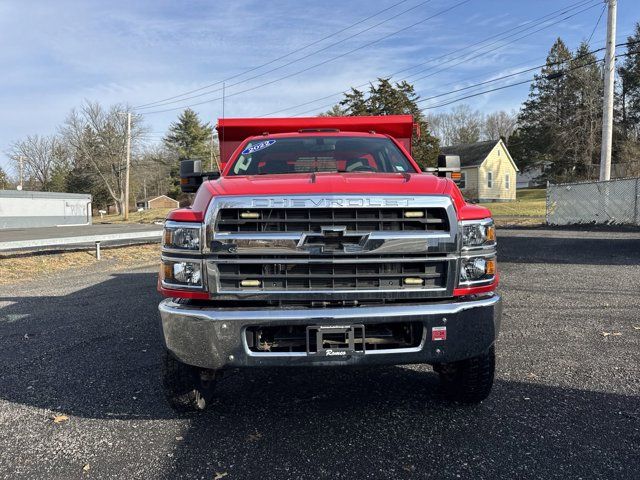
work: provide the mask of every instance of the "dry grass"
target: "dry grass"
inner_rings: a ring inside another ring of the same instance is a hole
[[[517,200],[513,202],[506,202],[486,203],[481,205],[491,210],[497,224],[510,225],[534,225],[544,223],[546,210],[546,189],[522,189],[517,191]]]
[[[89,251],[78,251],[58,253],[33,254],[16,256],[0,255],[0,285],[5,285],[25,282],[66,271],[71,271],[89,268],[93,266],[115,270],[152,264],[160,261],[160,244],[151,244],[102,249],[101,255],[102,259],[98,262],[95,257],[95,250]]]
[[[164,209],[155,209],[145,210],[141,212],[130,212],[128,221],[123,220],[122,216],[114,214],[110,215],[105,215],[102,219],[98,216],[93,219],[95,223],[133,223],[152,224],[156,222],[163,222],[169,212],[174,209],[168,208]]]

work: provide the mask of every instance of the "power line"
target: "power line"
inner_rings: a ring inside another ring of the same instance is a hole
[[[517,38],[492,49],[488,50],[477,55],[474,58],[489,54],[521,39],[532,35],[540,31],[570,18],[596,6],[595,4],[587,8],[574,13],[574,14],[562,18],[539,29]],[[447,70],[467,61],[468,57],[459,62],[444,68],[435,71],[431,73],[415,79],[411,80],[412,83],[419,80],[430,77]],[[318,107],[305,111],[297,113],[295,116],[302,115],[320,109],[330,108],[334,103]],[[464,55],[467,56],[481,49],[478,49]],[[444,63],[460,58],[462,56],[458,56]],[[495,79],[484,83],[490,83],[497,80]],[[497,42],[492,43],[481,48],[492,45]],[[530,70],[534,70],[540,67],[534,67]],[[419,102],[427,99],[422,99],[417,101]],[[411,76],[401,79],[405,80]],[[443,96],[447,94],[437,95],[439,96]],[[507,77],[512,76],[516,76],[514,75],[508,75]],[[501,40],[503,40],[510,37],[506,37]]]
[[[596,5],[592,5],[592,6],[588,8],[575,13],[569,16],[560,19],[539,29],[529,33],[521,36],[513,40],[503,44],[497,47],[481,53],[473,58],[477,58],[481,56],[486,55],[500,49],[521,39],[532,35],[540,31],[563,21],[587,10],[594,7]],[[447,67],[437,70],[429,74],[419,77],[410,81],[413,82],[424,79],[430,77],[466,62],[469,58],[464,58],[463,60]],[[296,115],[302,115],[316,109],[314,109],[299,113]],[[462,56],[458,56],[444,63],[447,63],[452,60],[460,58]],[[476,52],[481,49],[472,51],[468,54],[465,54],[465,56]],[[327,105],[319,108],[327,108],[331,107],[331,105]],[[402,80],[405,80],[410,77],[406,77]],[[485,47],[494,44],[485,45]],[[443,94],[438,96],[443,96],[447,94]],[[425,99],[420,99],[418,101],[422,101]],[[532,70],[536,69],[535,66]],[[491,83],[490,81],[485,83]]]
[[[535,70],[546,67],[550,67],[564,64],[568,62],[574,62],[580,59],[605,50],[605,46],[600,48],[595,49],[570,59],[566,61],[546,63],[529,68],[516,72],[499,77],[488,80],[472,85],[436,95],[419,99],[416,103],[418,103],[441,97],[480,86],[516,76]],[[615,46],[623,46],[632,45],[639,42],[625,42],[617,44]]]
[[[379,15],[400,5],[410,0],[402,0],[388,7],[350,25],[328,35],[303,46],[291,51],[286,54],[276,58],[267,62],[221,80],[174,96],[165,98],[155,101],[133,107],[135,109],[141,108],[185,96],[220,84],[225,81],[231,80],[274,63],[313,46],[326,40],[342,33]]]
[[[443,14],[471,1],[472,0],[462,0],[454,5],[401,29],[379,38],[371,42],[366,43],[356,48],[316,64],[268,82],[249,88],[226,95],[226,97],[235,96],[267,86],[303,73],[341,58],[363,49],[393,36]],[[222,99],[222,97],[210,99],[204,101],[182,106],[148,112],[144,112],[144,114],[152,114],[165,112],[179,110],[213,102]]]
[[[586,45],[590,44],[592,38],[601,20],[606,8],[606,4],[604,4],[602,8],[601,12],[593,29],[586,43],[588,44]]]
[[[527,83],[531,83],[531,78],[523,81],[510,84],[479,92],[447,101],[436,105],[425,107],[421,110],[428,110],[443,107],[467,99],[504,89],[509,88]],[[575,70],[605,61],[602,59],[596,59],[596,60],[580,65],[547,75],[542,78],[553,79]],[[618,55],[618,57],[624,57],[636,54],[640,54],[640,52],[629,52],[624,54]]]
[[[474,57],[470,56],[488,46],[493,45],[514,35],[510,35],[500,40],[470,52],[464,55],[458,56],[448,60],[443,63],[447,64],[452,61],[462,58],[459,62],[453,64],[425,75],[412,79],[411,82],[413,82],[425,79],[452,68],[468,61],[469,59],[474,58],[492,53],[525,38],[529,37],[537,33],[550,27],[574,17],[597,6],[597,3],[588,7],[561,18],[538,29],[516,38],[496,47],[481,53]],[[409,76],[410,77],[428,69],[424,69]],[[534,25],[522,31],[525,31],[538,25]],[[517,31],[516,35],[522,33]]]
[[[464,51],[498,37],[531,24],[534,24],[514,34],[517,35],[529,29],[537,26],[549,20],[549,17],[553,18],[560,15],[564,15],[572,10],[583,7],[594,0],[582,0],[565,7],[554,11],[542,16],[488,37],[478,42],[473,43],[439,56],[432,58],[420,63],[397,71],[385,76],[385,78],[391,78],[399,74],[447,57],[452,54]],[[347,89],[290,107],[267,113],[259,116],[264,117],[291,110],[323,100],[348,93],[352,89]],[[302,114],[320,109],[331,107],[334,103],[325,106],[317,107],[298,114]],[[368,82],[350,88],[358,89],[367,86]],[[574,14],[577,14],[595,6],[600,2],[597,2],[586,9]],[[494,42],[481,47],[484,48],[498,42]],[[513,35],[509,35],[501,39],[502,41]],[[414,75],[421,72],[414,72]],[[568,19],[565,18],[560,21]],[[502,46],[510,44],[508,43]]]
[[[421,6],[434,0],[426,0],[414,6],[398,13],[382,21],[368,27],[354,34],[326,46],[313,52],[273,68],[237,82],[227,85],[227,88],[239,85],[263,76],[304,60],[312,56],[327,50],[369,31]],[[219,87],[213,90],[207,90],[201,93],[195,95],[187,96],[182,95],[179,99],[171,101],[160,101],[138,107],[139,109],[144,108],[153,108],[178,103],[188,100],[212,94],[221,91],[223,87]]]
[[[438,98],[474,88],[508,78],[520,75],[540,68],[561,65],[567,62],[566,61],[543,64],[506,75],[457,89],[417,100],[418,103],[436,98]],[[579,59],[599,52],[605,49],[603,47],[578,56],[567,61],[575,61]],[[616,46],[628,46],[640,43],[640,41],[636,41],[634,42],[625,42],[617,44]],[[490,92],[495,90],[488,90],[490,91],[481,92],[477,95],[470,95],[470,96],[458,99],[455,101],[460,101],[464,99]],[[511,86],[515,86],[532,82],[529,78],[528,80],[508,85]],[[334,104],[331,104],[326,106],[314,108],[313,111],[317,111],[318,109],[327,108]],[[446,104],[427,107],[425,109],[437,108]],[[303,115],[309,111],[296,113],[294,116]],[[580,68],[589,64],[587,64],[579,67]],[[626,55],[618,55],[622,57]]]

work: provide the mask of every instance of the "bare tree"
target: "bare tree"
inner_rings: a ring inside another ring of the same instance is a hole
[[[9,153],[9,157],[12,161],[15,171],[19,171],[22,164],[24,178],[34,185],[34,188],[46,191],[51,188],[53,174],[57,168],[65,165],[67,161],[66,152],[63,144],[57,136],[48,136],[32,135],[18,141],[13,144]]]
[[[87,166],[93,174],[104,186],[115,203],[118,213],[122,213],[125,203],[126,145],[126,117],[120,114],[128,109],[122,105],[114,105],[107,110],[98,103],[86,102],[78,109],[71,110],[61,130],[63,137],[73,154],[75,166]],[[146,131],[140,115],[133,114],[131,122],[131,144],[132,152],[131,161],[133,166],[137,164],[136,148],[139,140]]]
[[[427,120],[435,136],[440,139],[440,144],[444,146],[449,146],[477,142],[480,138],[483,122],[483,117],[482,113],[476,110],[472,110],[468,105],[460,105],[453,108],[450,112],[446,112],[430,115]]]
[[[482,137],[486,140],[496,140],[503,137],[506,142],[507,141],[515,129],[517,121],[517,112],[513,111],[509,112],[502,110],[487,114],[483,125]]]
[[[153,196],[157,196],[168,193],[172,187],[172,179],[169,173],[179,160],[176,152],[169,149],[162,145],[152,145],[146,147],[138,156],[136,167],[133,171],[134,187],[135,197],[144,199]]]

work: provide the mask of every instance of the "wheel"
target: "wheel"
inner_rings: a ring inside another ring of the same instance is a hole
[[[479,356],[452,363],[438,365],[435,369],[439,374],[441,386],[447,398],[452,401],[471,404],[480,402],[488,396],[492,388],[494,379],[495,365],[495,349],[493,345],[487,352]]]
[[[172,409],[179,412],[200,411],[205,409],[212,402],[217,372],[200,368],[182,363],[169,352],[165,351],[162,364],[162,381],[165,397]]]

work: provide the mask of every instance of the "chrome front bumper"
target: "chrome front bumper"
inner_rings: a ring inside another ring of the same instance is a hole
[[[487,297],[471,300],[374,307],[357,307],[310,309],[241,309],[219,309],[208,307],[198,307],[177,303],[172,299],[163,300],[159,306],[166,347],[182,362],[206,368],[265,366],[283,366],[387,364],[426,363],[449,362],[477,356],[488,349],[495,342],[501,321],[502,302],[498,294]],[[401,322],[418,321],[423,324],[423,339],[418,347],[411,348],[368,351],[363,354],[346,357],[330,357],[309,355],[304,352],[280,353],[250,351],[246,341],[245,329],[250,326],[267,325],[331,325],[358,324],[369,325],[377,323]],[[432,340],[432,328],[446,326],[446,340]]]

